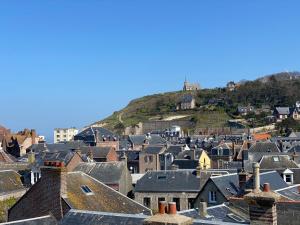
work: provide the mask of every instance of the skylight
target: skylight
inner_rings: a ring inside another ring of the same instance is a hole
[[[87,195],[93,195],[94,194],[90,188],[88,186],[84,185],[82,186],[81,187],[82,191]]]
[[[273,161],[276,162],[280,161],[279,160],[279,158],[280,157],[277,156],[273,157]]]

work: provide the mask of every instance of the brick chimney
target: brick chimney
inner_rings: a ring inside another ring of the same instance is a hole
[[[238,176],[239,182],[239,187],[240,191],[244,192],[246,187],[246,183],[247,183],[249,179],[249,175],[243,168],[240,172],[239,170]]]
[[[174,202],[170,202],[168,205],[168,213],[164,213],[166,212],[166,203],[164,202],[160,202],[159,207],[159,213],[155,215],[144,220],[143,224],[146,225],[190,225],[193,223],[193,219],[185,216],[179,215],[177,214],[176,207],[176,203]]]
[[[46,162],[44,167],[41,167],[41,179],[38,185],[43,197],[42,196],[40,207],[42,208],[41,211],[47,212],[51,212],[55,218],[59,220],[63,217],[63,211],[61,199],[62,197],[67,196],[67,170],[63,163],[59,162]]]
[[[270,183],[266,183],[265,182],[264,187],[262,192],[251,192],[250,194],[246,195],[245,194],[245,199],[249,206],[250,225],[277,225],[277,212],[276,205],[280,197],[277,193],[271,191]]]

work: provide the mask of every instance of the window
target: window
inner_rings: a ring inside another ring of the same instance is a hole
[[[148,208],[150,208],[151,204],[151,199],[149,197],[145,197],[143,201],[143,205]]]
[[[209,194],[209,203],[216,203],[217,201],[217,193],[214,191],[210,191]]]
[[[165,197],[162,197],[158,198],[158,203],[164,201],[165,201]]]
[[[194,209],[195,203],[194,202],[194,198],[189,198],[188,201],[188,209]]]
[[[285,177],[285,182],[289,184],[292,184],[293,183],[293,179],[291,174],[287,174],[283,176]]]
[[[152,162],[153,162],[153,156],[149,156],[149,161]]]
[[[227,214],[227,216],[237,222],[243,223],[246,221],[237,215],[230,213],[231,214]]]
[[[144,158],[144,160],[147,164],[148,160],[148,157],[146,156]]]
[[[88,186],[84,185],[82,186],[81,187],[82,191],[87,195],[93,195],[94,194],[90,188]]]
[[[180,211],[180,198],[173,198],[173,202],[177,203],[176,204],[176,207],[177,211]]]
[[[278,162],[279,161],[279,157],[278,156],[274,156],[273,159],[274,162]]]
[[[34,172],[33,176],[34,174],[34,183],[36,183],[38,181],[39,177],[39,173],[38,172]]]
[[[158,180],[166,180],[167,177],[164,175],[159,175],[158,178]]]

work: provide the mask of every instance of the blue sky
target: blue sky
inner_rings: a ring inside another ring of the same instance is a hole
[[[102,118],[123,107],[133,98],[154,93],[181,89],[185,75],[189,80],[198,82],[204,87],[224,86],[228,80],[254,79],[263,75],[286,70],[291,71],[299,70],[300,34],[299,26],[300,20],[300,1],[264,0],[253,0],[249,1],[233,0],[184,0],[87,0],[45,0],[28,1],[2,0],[0,4],[0,77],[1,93],[0,123],[15,131],[25,128],[36,128],[39,133],[45,135],[51,140],[53,127],[81,127]]]

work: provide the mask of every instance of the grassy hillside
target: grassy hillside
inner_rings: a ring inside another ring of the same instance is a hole
[[[182,96],[187,92],[180,91],[146,96],[132,101],[123,109],[114,113],[109,117],[103,120],[94,123],[99,124],[109,129],[121,132],[125,127],[137,125],[140,122],[155,120],[162,120],[174,116],[184,116],[184,119],[194,121],[197,127],[222,127],[227,125],[228,118],[239,118],[236,112],[238,106],[245,106],[249,104],[258,108],[264,105],[268,105],[272,108],[275,106],[293,106],[296,101],[300,100],[300,84],[299,73],[296,72],[292,73],[281,73],[264,77],[253,81],[246,81],[240,84],[234,91],[230,91],[225,88],[204,89],[194,92],[189,92],[195,96],[197,109],[184,111],[176,111],[176,107]]]

